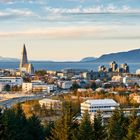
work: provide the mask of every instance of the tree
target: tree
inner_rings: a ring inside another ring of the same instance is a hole
[[[103,125],[103,119],[101,113],[102,112],[97,112],[97,113],[94,118],[93,128],[94,132],[94,139],[97,140],[104,140],[106,135],[105,131],[105,127]]]
[[[10,91],[11,89],[10,85],[8,83],[6,86],[5,84],[4,91]]]
[[[47,72],[46,70],[37,70],[39,71],[35,71],[35,74],[39,76],[43,76],[48,73]]]
[[[22,109],[22,108],[21,104],[17,104],[13,109],[14,109],[15,117],[16,117],[16,121],[17,127],[16,125],[15,130],[17,134],[17,139],[23,140],[27,139],[25,140],[30,140],[28,129],[28,125],[26,117]]]
[[[129,116],[129,121],[128,132],[126,136],[126,139],[129,140],[135,140],[137,137],[137,140],[139,136],[138,135],[140,131],[140,124],[139,126],[140,122],[140,118],[136,116],[138,115],[137,114],[135,110],[133,110],[131,114],[133,115]]]
[[[2,120],[3,126],[3,135],[1,139],[2,140],[23,140],[27,139],[25,140],[30,140],[28,136],[27,121],[25,116],[22,110],[20,105],[19,105],[14,108],[5,110],[3,114]]]
[[[2,109],[0,107],[0,139],[2,139],[3,135],[3,131],[4,127],[2,121],[2,117],[3,117],[2,113]]]
[[[77,91],[78,88],[80,88],[79,84],[77,82],[73,82],[71,89],[71,90],[76,91]]]
[[[22,87],[20,86],[14,85],[16,86],[12,86],[11,91],[21,91],[22,89]]]
[[[28,131],[29,129],[30,140],[44,140],[45,136],[43,128],[41,125],[41,123],[39,119],[36,115],[33,114],[28,120]]]
[[[114,140],[122,140],[125,135],[126,131],[126,127],[124,127],[128,125],[125,124],[125,119],[124,114],[123,112],[118,110],[117,108],[113,113],[113,114],[109,121],[108,128],[108,139],[111,140],[109,139]]]
[[[83,114],[83,117],[79,127],[79,132],[78,139],[83,140],[92,140],[94,135],[93,136],[93,131],[90,119],[90,117],[87,111]]]
[[[94,89],[95,90],[97,86],[96,85],[95,81],[92,81],[90,84],[90,88]]]
[[[45,135],[48,139],[49,138],[53,135],[51,135],[51,131],[54,127],[54,122],[49,122],[45,120],[44,122],[45,128]]]
[[[72,105],[71,101],[66,102],[68,101],[64,102],[63,105],[62,110],[62,114],[60,118],[60,119],[55,122],[54,127],[51,132],[51,138],[49,139],[54,140],[73,140],[72,137],[73,137],[72,132],[73,127],[72,122],[73,114]]]
[[[136,140],[140,140],[140,134],[138,134],[138,137],[137,135]]]
[[[34,115],[28,119],[26,119],[25,115],[22,109],[20,104],[19,104],[14,107],[15,108],[6,109],[3,114],[2,116],[2,120],[3,128],[2,135],[0,139],[3,140],[43,140],[45,139],[44,132],[43,128],[40,123],[40,120]]]
[[[15,130],[17,126],[15,113],[14,112],[12,109],[9,109],[5,110],[2,118],[2,122],[4,127],[3,132],[3,136],[2,134],[1,140],[16,140],[17,136],[17,134],[16,130]]]
[[[69,128],[67,124],[67,118],[66,114],[62,114],[62,117],[58,120],[55,122],[54,127],[51,132],[51,137],[46,139],[51,140],[49,139],[53,140],[68,140],[69,134],[68,136],[69,132]]]
[[[29,76],[24,76],[23,79],[24,82],[31,82],[31,80]]]

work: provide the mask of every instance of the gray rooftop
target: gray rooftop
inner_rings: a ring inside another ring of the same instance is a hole
[[[118,103],[112,99],[96,99],[94,100],[88,100],[84,103],[87,103],[93,105],[109,105],[107,104],[112,105],[116,105],[114,106],[118,105]]]

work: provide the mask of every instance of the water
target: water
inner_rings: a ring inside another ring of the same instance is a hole
[[[34,66],[35,70],[60,70],[66,68],[84,69],[97,71],[98,70],[98,66],[102,65],[106,65],[104,66],[109,67],[109,64],[107,63],[101,63],[103,64],[99,63],[86,62],[80,63],[82,62],[43,62],[39,61],[41,62],[32,62]],[[0,62],[0,68],[11,69],[15,69],[19,67],[19,62]],[[137,69],[140,69],[140,63],[128,63],[129,67],[130,67],[130,71],[131,73],[135,73]]]

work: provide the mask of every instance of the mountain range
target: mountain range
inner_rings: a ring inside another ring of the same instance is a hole
[[[101,63],[107,63],[113,61],[115,61],[119,63],[140,63],[140,49],[134,49],[136,50],[132,50],[125,52],[121,52],[115,53],[105,54],[99,57],[100,58],[92,57],[88,57],[84,58],[79,62],[86,62]],[[19,59],[15,58],[4,57],[0,56],[0,62],[19,62]],[[52,60],[51,62],[53,62]]]
[[[83,62],[91,62],[97,59],[96,57],[87,57],[85,58],[84,58],[80,61]]]
[[[83,59],[80,61],[82,62],[84,61],[82,60],[87,60],[83,62],[91,62],[99,63],[104,62],[102,63],[107,63],[111,61],[116,61],[120,63],[124,62],[129,63],[140,63],[140,49],[134,49],[136,50],[132,50],[125,52],[121,52],[115,53],[105,54],[94,60],[89,59],[85,58],[87,59]]]
[[[18,62],[19,60],[20,59],[14,58],[4,57],[0,56],[0,62]]]

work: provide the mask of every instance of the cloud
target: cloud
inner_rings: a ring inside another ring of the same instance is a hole
[[[0,0],[0,3],[11,4],[15,3],[16,2],[18,1],[16,0]]]
[[[0,3],[9,4],[10,4],[22,3],[20,4],[25,3],[36,4],[34,3],[38,4],[42,4],[47,3],[47,0],[0,0]]]
[[[108,4],[107,6],[101,5],[90,7],[84,7],[80,6],[73,8],[59,8],[47,7],[45,8],[48,13],[61,14],[59,13],[63,14],[64,13],[71,14],[78,13],[76,14],[80,13],[83,14],[81,13],[85,14],[83,13],[140,13],[140,9],[134,9],[126,5],[121,6],[123,7],[118,7],[112,4]]]
[[[15,0],[0,0],[1,3],[12,2]]]
[[[31,11],[27,9],[5,9],[7,10],[0,11],[0,19],[5,19],[9,20],[10,17],[10,19],[19,18],[28,17],[32,17],[36,16],[35,13],[34,13]]]
[[[74,27],[70,26],[72,27],[52,27],[40,28],[36,28],[23,31],[13,32],[0,32],[0,36],[3,37],[12,37],[10,36],[14,37],[21,36],[22,38],[22,36],[26,37],[24,36],[37,37],[45,37],[50,39],[63,38],[76,38],[92,36],[98,36],[96,35],[107,31],[107,30],[109,30],[104,27],[99,26],[101,27],[86,26],[78,27],[72,26]]]
[[[25,4],[26,3],[33,4],[37,3],[35,4],[43,4],[44,2],[44,0],[0,0],[0,3],[7,5],[14,5],[15,4],[16,6],[17,2],[19,4]]]
[[[53,27],[37,28],[27,29],[23,31],[19,31],[15,32],[16,31],[10,32],[0,32],[0,37],[8,38],[8,37],[12,38],[16,38],[16,39],[20,37],[22,38],[33,39],[140,39],[140,31],[138,27],[134,27],[130,28],[129,26],[124,28],[121,26],[69,26],[67,27]]]

